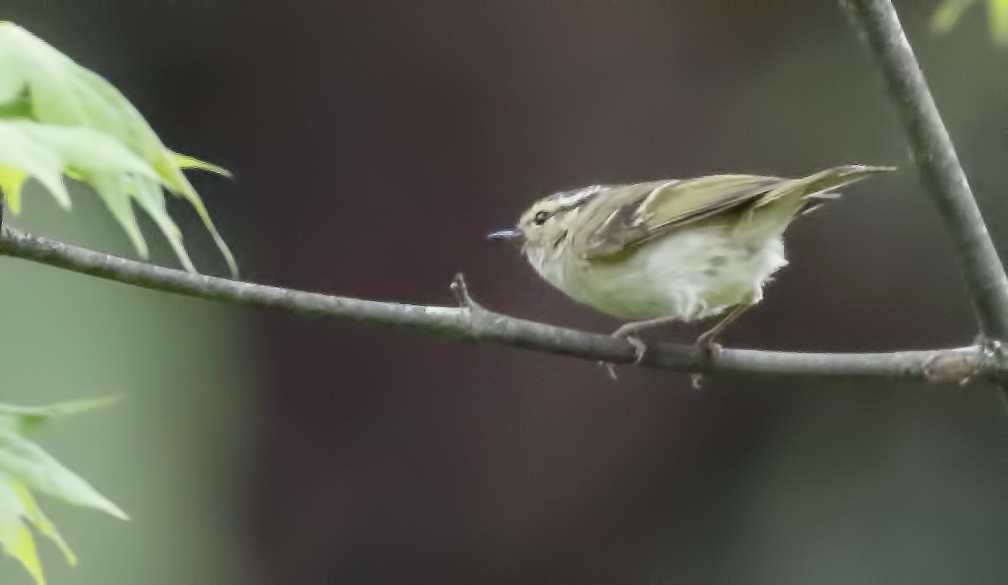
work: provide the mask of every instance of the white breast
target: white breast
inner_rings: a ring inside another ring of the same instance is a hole
[[[725,226],[711,226],[679,231],[643,246],[623,261],[589,261],[564,254],[562,258],[534,257],[530,250],[529,259],[543,278],[576,300],[617,317],[636,320],[670,316],[686,322],[716,315],[732,305],[756,303],[762,298],[762,288],[773,272],[787,264],[780,234],[753,233],[751,237],[737,231],[729,239]]]

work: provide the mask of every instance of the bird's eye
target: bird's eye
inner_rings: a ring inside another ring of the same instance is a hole
[[[538,211],[533,217],[533,222],[537,225],[541,225],[545,223],[550,217],[550,213],[543,211]]]

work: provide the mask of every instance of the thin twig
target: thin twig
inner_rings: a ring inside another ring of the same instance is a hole
[[[631,364],[638,358],[631,343],[606,335],[564,328],[516,318],[490,311],[474,302],[460,279],[455,280],[454,290],[463,306],[428,306],[366,300],[300,291],[185,272],[119,257],[25,233],[5,226],[0,237],[0,255],[25,259],[131,285],[232,304],[309,315],[320,316],[422,332],[429,335],[458,338],[478,343],[503,345],[609,363]],[[716,358],[693,346],[656,343],[649,346],[641,366],[710,374],[752,374],[825,378],[873,378],[914,379],[945,383],[965,383],[976,378],[1008,379],[1008,360],[991,346],[884,353],[827,354],[724,349]]]
[[[934,201],[954,241],[958,264],[982,334],[991,339],[1008,339],[1008,279],[978,208],[956,153],[892,3],[888,0],[841,0],[885,81],[893,104],[898,110],[923,185]]]

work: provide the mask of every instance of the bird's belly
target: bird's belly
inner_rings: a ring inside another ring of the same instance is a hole
[[[707,230],[695,229],[671,235],[646,245],[621,262],[580,261],[565,271],[565,286],[559,287],[577,300],[604,312],[625,319],[639,320],[661,317],[673,317],[683,321],[692,321],[716,315],[732,305],[756,303],[762,298],[762,286],[775,271],[786,264],[781,237],[761,238],[755,241],[734,237],[728,238],[723,229],[712,227]]]

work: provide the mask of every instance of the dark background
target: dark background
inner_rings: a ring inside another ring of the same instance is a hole
[[[50,504],[83,559],[71,573],[54,554],[46,558],[55,583],[1000,583],[1008,580],[1008,421],[994,387],[710,379],[702,392],[691,392],[686,376],[625,368],[616,384],[589,362],[185,300],[35,268],[17,268],[4,296],[22,300],[30,279],[42,279],[18,336],[12,360],[25,364],[15,397],[27,403],[121,390],[125,406],[85,419],[46,445],[135,516],[127,527]],[[847,197],[794,226],[787,241],[791,263],[767,290],[764,303],[730,330],[725,343],[747,347],[820,351],[885,350],[967,344],[976,331],[943,226],[916,181],[895,113],[842,11],[834,2],[489,2],[207,3],[47,2],[9,6],[0,15],[21,24],[117,85],[147,117],[169,147],[227,166],[236,179],[193,178],[249,280],[365,298],[448,305],[450,277],[462,270],[480,302],[505,313],[604,332],[619,324],[569,301],[539,280],[514,252],[482,241],[488,230],[510,226],[527,204],[548,192],[601,182],[626,182],[724,172],[796,175],[843,163],[895,164],[901,172],[851,187]],[[998,244],[1008,246],[1003,185],[1008,181],[1008,53],[989,42],[982,10],[973,9],[947,38],[927,29],[936,1],[897,2]],[[126,253],[125,240],[89,194],[80,193],[78,215],[59,216],[41,194],[27,204],[23,224],[37,231]],[[193,213],[173,204],[200,267],[223,272]],[[119,365],[79,353],[116,338]],[[158,260],[172,264],[166,245],[149,229]],[[669,329],[668,339],[690,341],[697,327]],[[66,372],[67,381],[42,384],[39,370]],[[32,360],[44,346],[52,349],[44,368]],[[125,297],[142,307],[123,317]]]

